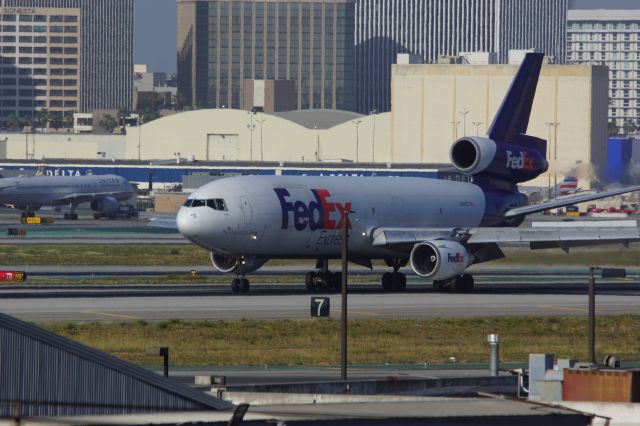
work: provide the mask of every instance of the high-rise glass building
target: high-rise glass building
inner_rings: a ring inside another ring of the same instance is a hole
[[[410,53],[419,56],[424,63],[435,63],[440,55],[457,55],[461,52],[496,52],[500,63],[507,63],[509,49],[533,49],[555,58],[556,63],[563,63],[565,57],[567,0],[357,0],[355,13],[356,73],[357,112],[367,113],[374,109],[380,112],[390,110],[390,89],[391,67],[398,53]]]
[[[178,0],[178,89],[187,104],[203,107],[241,107],[243,80],[293,80],[297,86],[297,109],[334,109],[353,110],[355,106],[354,89],[354,0],[286,0],[276,1],[254,0]]]
[[[609,121],[615,123],[619,128],[623,128],[626,122],[630,122],[639,127],[640,109],[640,10],[570,10],[568,14],[567,55],[567,62],[574,64],[586,64],[607,65],[609,69]]]
[[[4,125],[8,116],[13,114],[22,119],[36,116],[38,110],[45,108],[56,115],[67,111],[90,112],[99,109],[131,108],[133,80],[133,0],[0,0],[0,126]]]

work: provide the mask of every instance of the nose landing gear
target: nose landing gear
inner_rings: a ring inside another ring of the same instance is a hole
[[[238,278],[233,279],[232,281],[231,288],[233,293],[248,293],[250,288],[250,284],[248,279],[244,278],[244,276],[239,274]]]
[[[405,291],[407,283],[406,274],[398,272],[400,268],[406,266],[408,259],[399,259],[385,259],[385,264],[393,268],[393,272],[387,272],[383,274],[381,282],[383,290],[388,292],[395,291]]]

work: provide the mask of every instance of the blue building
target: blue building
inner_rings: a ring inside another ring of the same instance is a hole
[[[627,169],[632,157],[633,143],[634,139],[630,138],[623,138],[613,137],[608,139],[607,169],[605,174],[607,182],[621,182],[625,176]]]

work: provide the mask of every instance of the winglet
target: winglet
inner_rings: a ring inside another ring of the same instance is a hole
[[[495,141],[508,142],[514,142],[518,135],[525,134],[527,129],[538,80],[544,57],[544,53],[527,53],[498,111],[488,132],[488,136]]]

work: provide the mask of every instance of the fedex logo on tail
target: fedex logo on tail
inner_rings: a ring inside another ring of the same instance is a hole
[[[526,152],[522,151],[518,152],[514,154],[510,149],[506,151],[507,158],[506,163],[506,167],[511,169],[518,170],[531,170],[535,167],[533,159]]]
[[[314,199],[307,204],[303,201],[299,200],[295,201],[289,201],[290,194],[288,190],[284,188],[274,188],[282,209],[282,218],[281,229],[289,229],[290,218],[292,219],[295,230],[302,231],[308,227],[311,231],[320,230],[336,230],[341,228],[347,214],[351,209],[352,202],[341,203],[328,201],[332,194],[326,189],[311,189]],[[351,228],[350,220],[347,225],[350,230]]]

